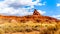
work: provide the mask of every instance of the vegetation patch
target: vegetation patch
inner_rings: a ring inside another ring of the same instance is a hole
[[[57,31],[59,33],[60,31],[59,31],[60,29],[59,27],[60,27],[60,24],[57,25],[57,24],[44,24],[44,23],[41,24],[41,23],[34,23],[30,21],[28,23],[5,23],[0,25],[0,34],[5,34],[5,33],[8,33],[11,32],[12,34],[13,32],[32,32],[32,31],[37,31],[40,32],[40,34],[51,34],[51,33],[55,33],[56,34]],[[59,32],[58,31],[59,31]]]

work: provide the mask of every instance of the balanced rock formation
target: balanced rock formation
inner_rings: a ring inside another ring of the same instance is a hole
[[[0,15],[0,23],[4,23],[5,21],[10,22],[22,22],[31,21],[39,23],[43,23],[44,22],[49,23],[56,22],[56,23],[60,22],[60,20],[57,19],[52,17],[46,16],[42,16],[35,8],[33,15],[23,16],[6,16]]]

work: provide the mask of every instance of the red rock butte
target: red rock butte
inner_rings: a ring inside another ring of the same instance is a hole
[[[41,23],[44,22],[49,23],[56,22],[56,23],[60,22],[60,20],[57,19],[52,17],[46,16],[41,15],[36,9],[35,9],[33,13],[33,15],[21,16],[6,16],[0,15],[0,19],[5,20],[11,22],[13,20],[17,21],[18,22],[22,22],[31,21],[40,23],[41,21]]]

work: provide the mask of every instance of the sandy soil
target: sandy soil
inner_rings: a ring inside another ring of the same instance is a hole
[[[35,31],[31,32],[22,32],[10,33],[5,33],[8,34],[39,34],[39,32]]]

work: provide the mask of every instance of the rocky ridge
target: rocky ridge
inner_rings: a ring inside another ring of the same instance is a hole
[[[33,13],[33,15],[21,16],[6,16],[0,15],[0,22],[6,20],[4,21],[12,22],[16,22],[14,21],[18,22],[22,22],[31,21],[40,23],[41,22],[45,22],[49,23],[56,22],[56,23],[60,22],[60,20],[57,19],[52,17],[46,16],[41,15],[36,9],[35,9]]]

